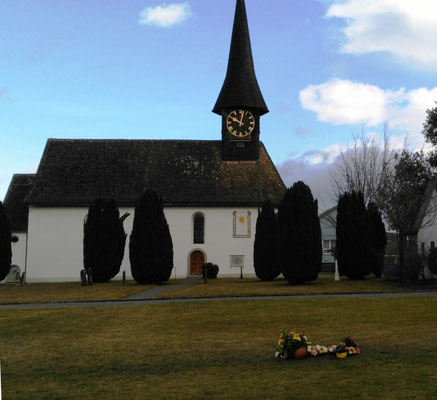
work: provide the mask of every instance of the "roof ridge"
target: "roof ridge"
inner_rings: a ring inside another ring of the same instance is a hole
[[[113,138],[92,138],[94,139],[86,138],[48,138],[46,143],[51,142],[83,142],[119,142],[123,141],[128,142],[133,142],[137,141],[146,142],[185,142],[189,143],[198,142],[221,142],[221,140],[194,139],[135,139]]]

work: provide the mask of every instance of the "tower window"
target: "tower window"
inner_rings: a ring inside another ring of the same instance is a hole
[[[204,243],[204,230],[205,220],[204,215],[200,213],[196,213],[193,218],[193,242],[196,243]]]

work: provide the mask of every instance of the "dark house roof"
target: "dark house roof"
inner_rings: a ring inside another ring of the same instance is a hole
[[[14,174],[4,200],[4,207],[10,223],[12,231],[26,231],[28,224],[28,204],[26,203],[26,199],[33,185],[35,178],[35,174]]]
[[[257,81],[252,54],[246,11],[244,0],[237,0],[231,44],[227,72],[224,83],[216,103],[213,109],[214,113],[221,115],[222,108],[243,107],[254,108],[259,110],[260,115],[267,114],[268,110]]]
[[[149,140],[83,140],[49,139],[47,143],[38,169],[34,186],[29,197],[30,204],[41,205],[88,205],[98,197],[113,198],[121,205],[133,205],[146,186],[156,190],[166,205],[258,205],[269,198],[276,205],[281,200],[285,187],[283,182],[263,145],[260,145],[260,161],[221,161],[221,141]]]

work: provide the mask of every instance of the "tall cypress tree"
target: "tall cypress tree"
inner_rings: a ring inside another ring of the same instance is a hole
[[[119,273],[124,254],[126,236],[123,226],[123,221],[130,214],[126,214],[120,218],[118,208],[114,200],[105,201],[102,199],[96,199],[90,207],[84,226],[84,239],[83,243],[84,255],[84,269],[92,268],[93,282],[107,282]]]
[[[259,212],[256,224],[256,231],[254,243],[254,268],[257,277],[263,280],[268,281],[275,279],[280,274],[279,259],[278,233],[277,226],[277,220],[274,209],[270,201],[268,201],[263,204],[262,208]]]
[[[338,265],[340,274],[345,275],[351,279],[357,280],[362,279],[370,273],[370,262],[371,256],[370,251],[371,247],[368,235],[368,222],[366,209],[363,195],[359,192],[353,192],[349,193],[347,192],[340,196],[337,211],[337,217],[336,234],[337,238],[336,245]]]
[[[283,275],[291,284],[298,284],[311,281],[316,280],[321,268],[322,252],[320,223],[318,217],[318,203],[313,197],[310,188],[300,180],[287,190],[279,207],[278,219],[279,223],[280,267]]]
[[[369,202],[367,208],[367,212],[369,235],[369,239],[371,248],[370,253],[371,261],[370,266],[372,273],[378,278],[382,276],[384,261],[385,250],[387,245],[387,240],[385,228],[380,211],[373,202]]]
[[[157,284],[167,281],[170,278],[173,267],[173,246],[169,228],[163,209],[162,199],[159,199],[157,193],[151,189],[147,189],[139,198],[136,205],[132,232],[130,238],[130,259],[132,275],[136,282],[142,284],[148,283]]]
[[[12,257],[11,242],[11,232],[9,220],[8,220],[3,203],[0,200],[0,281],[6,278],[10,270],[11,266]]]

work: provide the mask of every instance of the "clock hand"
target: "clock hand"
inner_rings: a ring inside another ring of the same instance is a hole
[[[238,123],[240,127],[243,125],[244,125],[241,121],[234,117],[232,117],[232,119],[233,121]]]
[[[243,122],[243,120],[245,113],[242,109],[241,112],[242,113],[240,121],[239,120],[240,126],[244,125]]]

